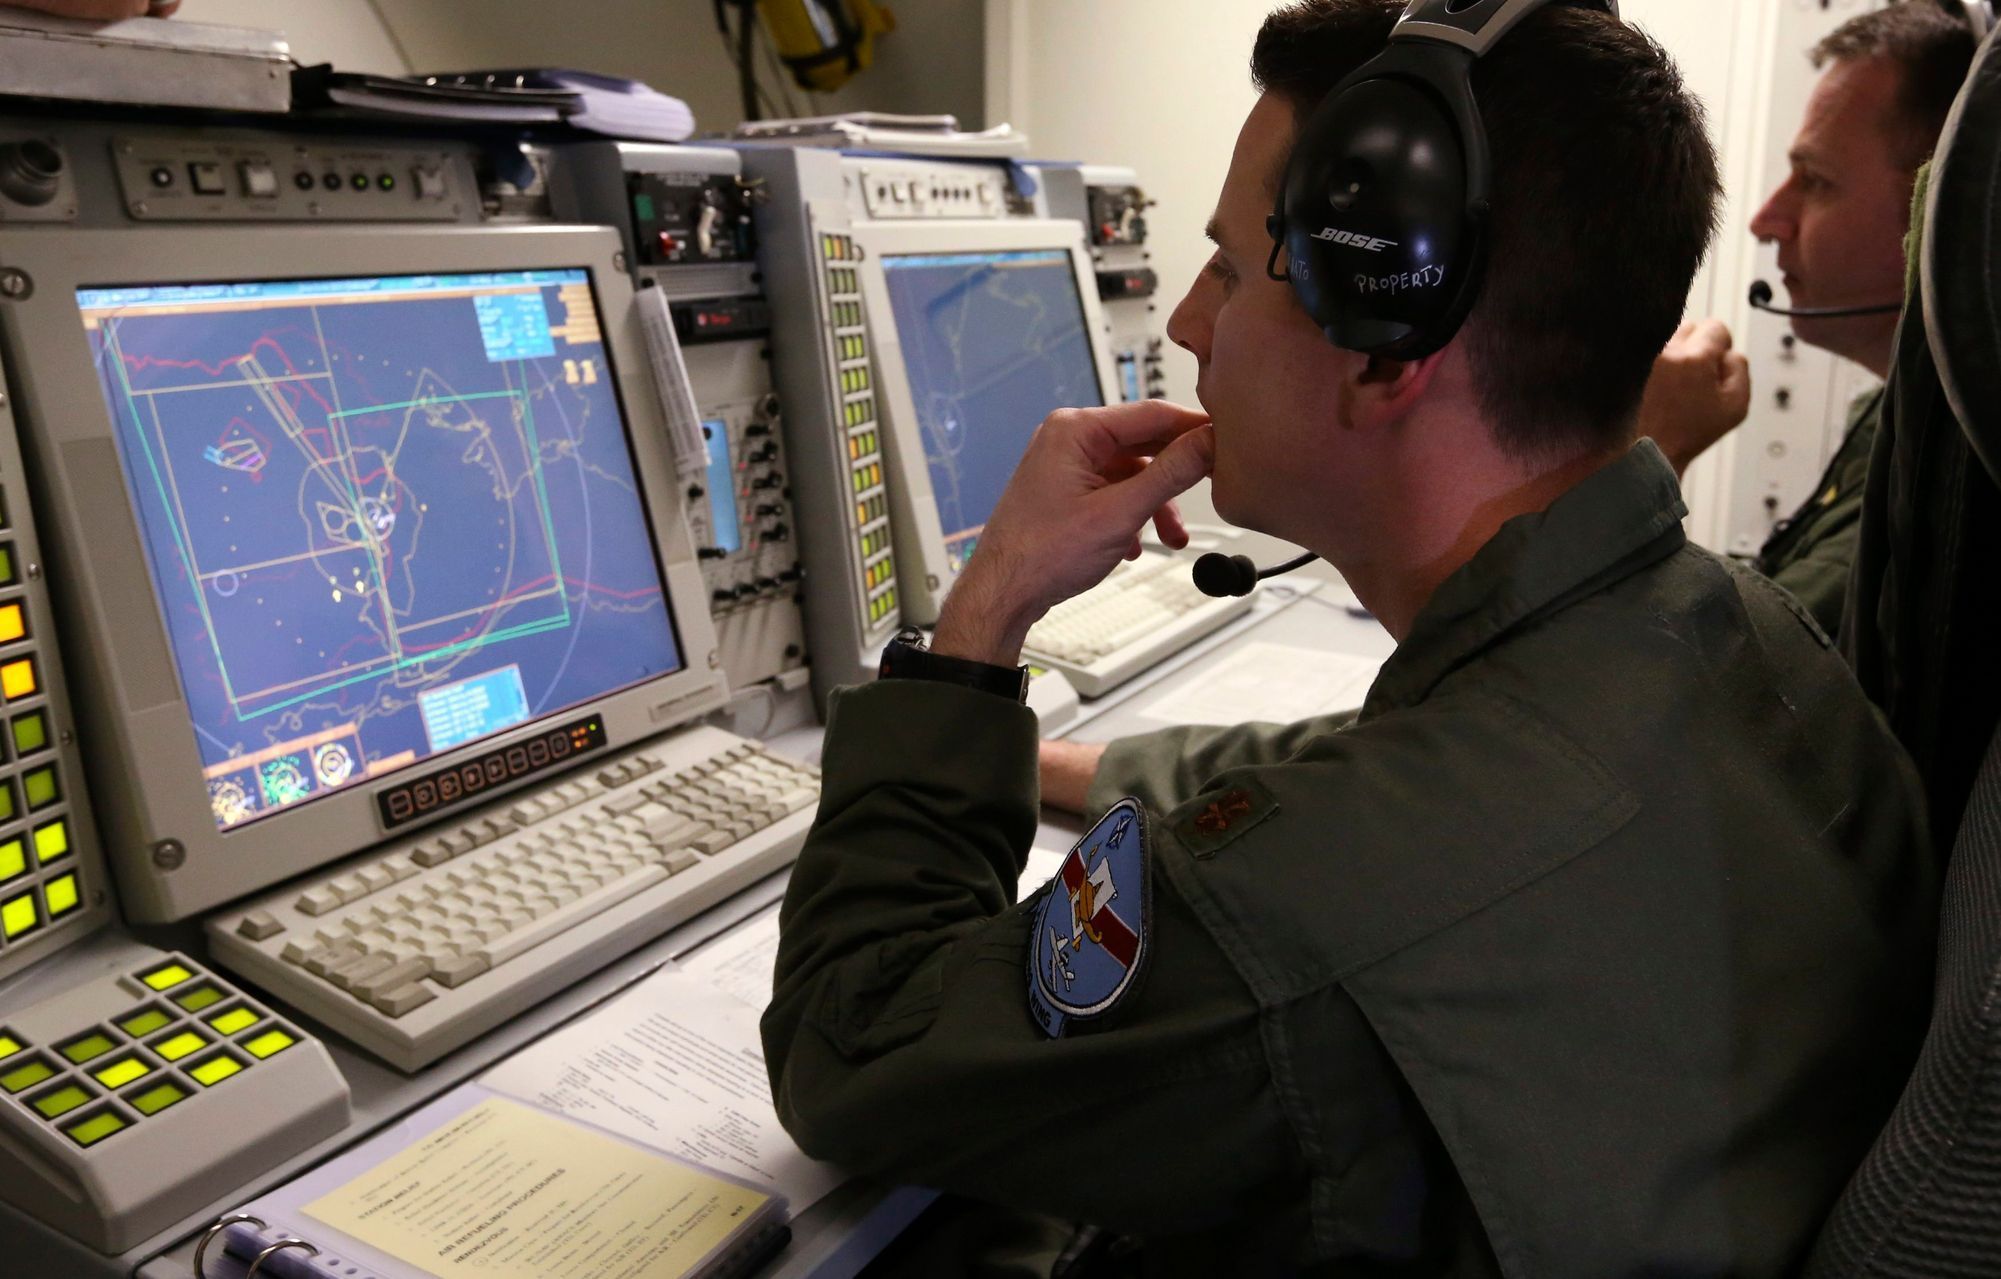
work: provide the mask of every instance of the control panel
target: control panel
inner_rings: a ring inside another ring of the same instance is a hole
[[[478,202],[469,173],[460,172],[449,153],[429,148],[245,141],[213,141],[133,135],[113,141],[115,171],[128,213],[140,220],[249,220],[452,221]]]
[[[551,191],[558,217],[614,224],[629,241],[635,281],[665,293],[710,455],[706,476],[689,487],[689,513],[726,676],[733,691],[748,689],[804,668],[808,660],[802,605],[803,580],[792,491],[770,361],[772,310],[756,271],[757,240],[754,212],[763,194],[732,150],[600,142],[553,150]]]
[[[80,759],[77,729],[65,685],[63,661],[8,389],[0,366],[0,979],[88,934],[111,916],[111,901]]]
[[[637,260],[641,266],[676,266],[690,263],[751,261],[755,255],[750,192],[736,175],[668,170],[629,172],[626,176]]]
[[[703,428],[710,459],[706,478],[688,490],[690,518],[731,687],[743,687],[800,664],[805,643],[799,608],[803,575],[791,510],[778,397],[770,392],[757,399],[702,404]]]
[[[150,952],[150,958],[124,961],[32,1006],[0,1010],[0,1197],[101,1253],[118,1253],[205,1206],[220,1184],[237,1185],[348,1125],[349,1089],[324,1048],[303,1030],[183,954]]]
[[[928,165],[921,161],[881,161],[861,170],[856,180],[863,213],[877,220],[908,219],[992,218],[1006,216],[1010,209],[1010,185],[1003,168],[966,165]]]
[[[1166,392],[1164,365],[1165,342],[1158,325],[1159,276],[1151,263],[1146,212],[1152,205],[1133,170],[1111,166],[1084,166],[1079,169],[1044,169],[1039,172],[1051,214],[1079,217],[1085,222],[1122,399],[1128,402],[1162,396]]]

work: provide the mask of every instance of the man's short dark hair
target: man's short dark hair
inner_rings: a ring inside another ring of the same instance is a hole
[[[1578,446],[1615,447],[1628,440],[1653,362],[1680,322],[1691,285],[1716,226],[1719,178],[1701,107],[1686,91],[1673,62],[1652,39],[1599,11],[1557,5],[1536,13],[1475,66],[1472,85],[1490,136],[1494,206],[1487,276],[1465,332],[1476,391],[1501,445],[1519,454],[1565,452]],[[1291,103],[1302,122],[1335,85],[1381,49],[1404,6],[1399,0],[1299,0],[1269,15],[1256,41],[1251,68],[1256,87]]]
[[[1968,23],[1925,0],[1908,0],[1851,18],[1815,46],[1810,56],[1816,70],[1833,61],[1850,62],[1878,58],[1894,63],[1901,72],[1898,118],[1887,123],[1898,166],[1915,171],[1931,156],[1951,108],[1971,66],[1978,44]]]

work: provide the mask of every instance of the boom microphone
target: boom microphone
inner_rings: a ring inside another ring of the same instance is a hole
[[[1315,553],[1307,553],[1270,569],[1260,570],[1248,556],[1211,552],[1200,557],[1194,566],[1193,580],[1198,589],[1206,595],[1219,598],[1250,595],[1259,581],[1294,571],[1319,558]]]
[[[1763,280],[1753,282],[1749,292],[1749,304],[1754,308],[1777,316],[1809,318],[1840,318],[1894,313],[1903,310],[1903,301],[1867,306],[1815,308],[1788,308],[1771,305],[1774,293],[1770,284]]]

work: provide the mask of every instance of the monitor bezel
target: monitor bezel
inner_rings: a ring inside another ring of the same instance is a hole
[[[1080,223],[1069,220],[954,221],[941,219],[930,223],[861,222],[849,232],[865,252],[859,271],[863,300],[874,336],[878,401],[888,463],[895,472],[891,493],[892,530],[904,621],[924,627],[935,623],[941,604],[956,579],[931,479],[894,308],[888,292],[886,258],[928,254],[1061,251],[1068,255],[1082,307],[1102,404],[1119,403],[1107,322],[1098,297],[1095,272]]]
[[[0,319],[18,381],[19,411],[70,655],[80,655],[79,699],[89,712],[83,744],[95,803],[127,914],[137,921],[175,921],[343,859],[421,827],[385,830],[375,796],[410,778],[536,735],[556,722],[594,713],[603,717],[609,749],[632,744],[713,709],[727,696],[682,492],[665,445],[667,436],[618,235],[611,228],[536,227],[196,227],[50,231],[10,236],[8,263],[28,275],[33,292],[0,304]],[[208,803],[204,772],[119,459],[115,430],[99,382],[77,299],[78,288],[551,270],[587,271],[683,662],[681,670],[429,757],[411,767],[224,831],[217,828]],[[435,811],[434,820],[485,806],[512,787],[502,786]]]

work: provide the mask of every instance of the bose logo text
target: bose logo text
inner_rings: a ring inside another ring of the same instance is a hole
[[[1362,235],[1329,227],[1314,233],[1312,238],[1363,249],[1373,252],[1379,252],[1388,247],[1397,247],[1398,242]]]

